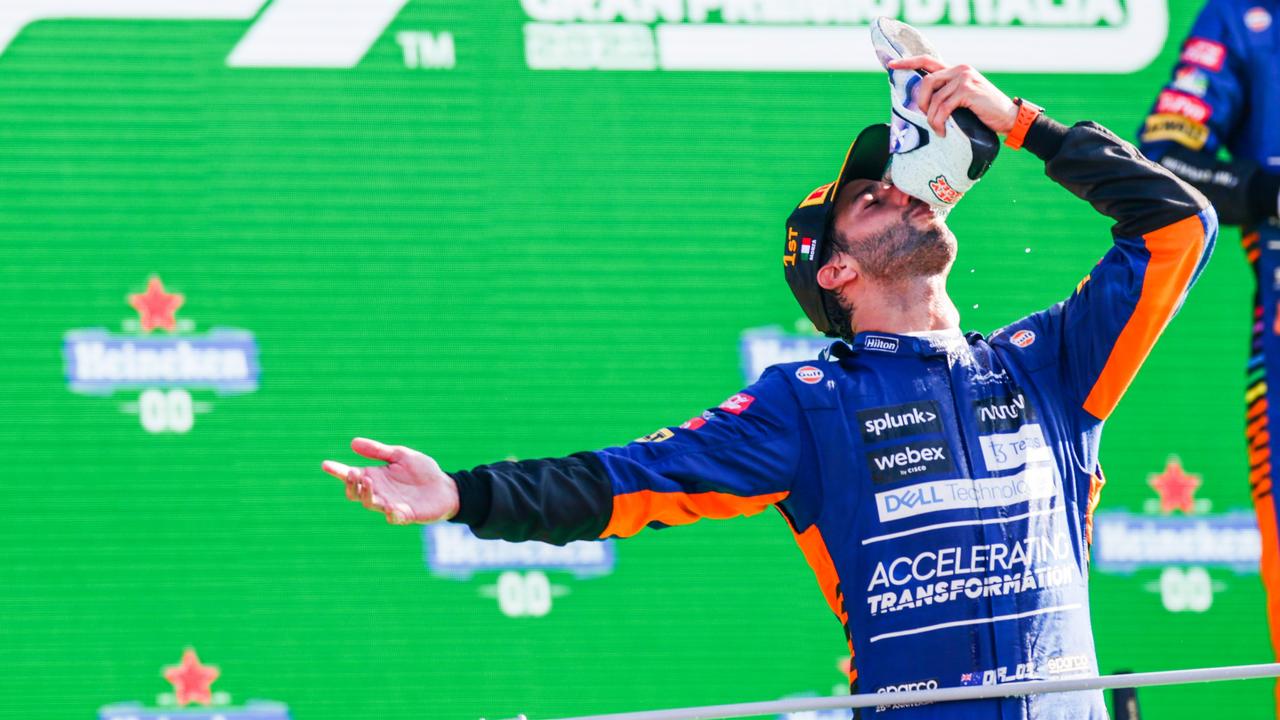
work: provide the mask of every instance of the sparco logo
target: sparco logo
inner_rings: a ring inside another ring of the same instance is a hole
[[[942,432],[942,428],[937,403],[932,400],[915,403],[870,409],[858,412],[858,419],[862,426],[862,436],[864,441],[869,443],[887,439],[894,439],[913,435]]]
[[[888,686],[877,689],[877,694],[904,692],[923,690],[934,690],[939,687],[935,678],[930,680],[906,683],[893,686]]]
[[[897,352],[899,348],[899,341],[895,338],[889,338],[878,336],[867,336],[864,341],[863,347],[868,350],[893,353]]]
[[[910,682],[897,685],[881,687],[876,690],[876,694],[892,694],[897,693],[938,689],[938,683],[936,679],[929,679],[929,680]],[[876,712],[882,712],[886,710],[921,706],[929,703],[906,703],[902,704],[895,704],[876,706]]]
[[[874,483],[886,483],[910,477],[952,471],[954,466],[948,455],[946,446],[940,440],[931,442],[919,442],[893,447],[868,455],[868,463]]]
[[[147,0],[6,0],[0,11],[0,54],[4,51],[19,32],[34,21],[56,19],[127,19],[244,21],[256,19],[226,59],[229,66],[256,67],[350,68],[358,63],[397,15],[408,0],[276,0],[267,7],[267,0]]]

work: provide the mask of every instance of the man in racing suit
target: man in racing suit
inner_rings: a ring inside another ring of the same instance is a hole
[[[1090,517],[1102,484],[1097,458],[1100,429],[1208,258],[1216,235],[1216,216],[1200,194],[1095,123],[1061,126],[1029,103],[1015,104],[971,69],[917,57],[895,62],[928,71],[920,104],[935,124],[957,107],[969,107],[984,123],[1045,161],[1046,175],[1115,221],[1113,246],[1067,300],[985,337],[959,333],[956,309],[945,297],[945,279],[954,258],[954,238],[927,206],[881,181],[888,155],[888,127],[868,127],[855,142],[836,180],[810,193],[788,219],[783,262],[792,291],[820,330],[845,337],[817,360],[773,366],[753,385],[678,426],[664,427],[627,445],[560,458],[497,463],[447,475],[425,454],[364,439],[352,442],[357,453],[389,463],[361,469],[326,460],[324,469],[345,481],[349,497],[399,523],[446,519],[469,525],[479,537],[552,542],[631,536],[643,530],[757,513],[772,505],[784,517],[849,643],[854,692],[891,692],[902,687],[941,687],[1096,674],[1086,583]],[[906,707],[887,705],[864,714],[897,718],[1106,718],[1101,691]],[[928,276],[883,278],[875,273],[896,246],[942,262]]]
[[[1142,151],[1200,189],[1215,206],[1224,224],[1241,226],[1245,251],[1256,281],[1250,354],[1246,370],[1246,432],[1250,488],[1262,537],[1261,574],[1267,597],[1272,646],[1280,659],[1280,540],[1277,536],[1277,501],[1272,488],[1270,421],[1280,409],[1280,396],[1268,390],[1267,378],[1280,360],[1280,224],[1277,220],[1280,169],[1280,26],[1271,19],[1280,8],[1277,0],[1209,0],[1184,43],[1171,80],[1162,89],[1141,131]],[[1222,148],[1231,153],[1229,162],[1218,158]]]

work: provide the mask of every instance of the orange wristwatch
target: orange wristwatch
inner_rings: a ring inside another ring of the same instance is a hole
[[[1015,98],[1014,102],[1018,109],[1013,127],[1005,138],[1004,144],[1015,150],[1021,149],[1027,132],[1037,117],[1044,112],[1043,108],[1022,98]]]

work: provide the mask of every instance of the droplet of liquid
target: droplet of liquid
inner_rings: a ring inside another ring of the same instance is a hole
[[[972,273],[976,272],[976,270],[975,268],[971,268],[970,271]]]
[[[974,303],[976,304],[973,305],[973,309],[977,309],[979,308],[979,304]]]
[[[1024,251],[1025,253],[1029,253],[1031,252],[1031,248],[1027,247]]]

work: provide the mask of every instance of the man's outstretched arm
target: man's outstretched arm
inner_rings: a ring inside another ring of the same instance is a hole
[[[803,417],[786,379],[773,369],[750,388],[681,425],[664,428],[624,446],[558,458],[494,463],[446,475],[433,459],[414,450],[357,438],[351,445],[361,455],[386,462],[385,466],[353,467],[327,460],[322,469],[344,481],[350,498],[398,523],[448,520],[468,524],[478,536],[513,541],[536,540],[560,545],[575,540],[631,536],[644,528],[688,524],[702,518],[724,518],[753,514],[787,498],[800,463],[812,453],[802,435]]]

